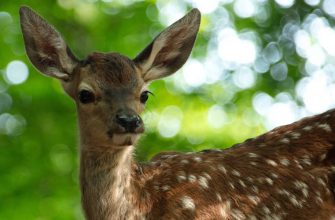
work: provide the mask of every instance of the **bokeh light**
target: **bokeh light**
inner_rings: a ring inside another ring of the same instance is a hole
[[[24,62],[17,60],[13,60],[15,61],[11,61],[7,66],[5,74],[5,80],[10,84],[20,84],[26,81],[28,77],[29,73],[29,71],[27,66]]]
[[[295,0],[275,0],[276,3],[280,5],[280,6],[284,8],[288,8],[292,6],[295,2]]]
[[[159,134],[162,136],[166,138],[170,138],[175,136],[179,132],[181,125],[181,121],[183,117],[183,113],[179,107],[175,106],[167,106],[163,111],[160,116],[160,118],[157,126]]]

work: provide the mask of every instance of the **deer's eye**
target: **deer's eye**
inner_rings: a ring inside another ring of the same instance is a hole
[[[81,103],[85,104],[93,102],[95,99],[94,94],[91,92],[87,90],[81,90],[79,93],[78,97]]]
[[[149,94],[153,94],[149,91],[143,91],[141,94],[140,99],[141,103],[145,104],[149,97]]]

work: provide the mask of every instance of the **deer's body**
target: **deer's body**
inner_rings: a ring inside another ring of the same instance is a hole
[[[106,151],[96,152],[82,152],[81,181],[83,189],[84,206],[88,210],[92,209],[92,219],[243,219],[330,219],[335,218],[335,199],[334,195],[335,165],[335,109],[323,114],[301,120],[295,123],[277,128],[267,133],[226,150],[208,150],[191,153],[180,153],[174,152],[158,154],[149,163],[139,164],[132,160],[132,145],[123,151],[118,153]],[[100,209],[91,204],[99,205],[104,211],[99,212],[93,211]],[[83,175],[84,169],[90,169],[85,179]],[[83,161],[91,161],[91,163],[83,165]]]
[[[80,180],[83,206],[86,218],[91,220],[176,219],[180,220],[233,219],[335,219],[335,199],[334,195],[335,173],[335,110],[299,121],[290,125],[279,127],[267,133],[226,150],[207,150],[195,153],[184,153],[170,152],[157,155],[150,162],[142,164],[136,162],[133,157],[136,141],[144,129],[140,114],[148,97],[147,85],[150,81],[170,75],[182,66],[190,54],[200,24],[200,13],[195,9],[165,30],[133,60],[115,53],[92,53],[87,59],[80,61],[74,56],[59,33],[44,20],[27,7],[22,7],[20,11],[22,28],[27,53],[34,66],[45,74],[60,79],[65,90],[76,103],[78,113],[80,132]]]

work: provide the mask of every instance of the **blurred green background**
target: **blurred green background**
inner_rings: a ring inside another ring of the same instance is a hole
[[[78,165],[76,112],[72,101],[65,95],[57,81],[43,76],[36,71],[26,57],[19,25],[18,9],[20,5],[28,5],[44,17],[60,31],[73,51],[82,59],[93,51],[116,51],[133,58],[165,27],[182,16],[193,7],[198,7],[203,15],[200,31],[192,56],[184,67],[173,76],[153,83],[149,88],[156,96],[151,96],[143,116],[147,130],[138,144],[136,156],[141,162],[150,159],[155,153],[165,150],[195,151],[207,148],[225,148],[266,131],[276,126],[292,122],[302,117],[322,112],[335,106],[335,31],[334,27],[335,0],[207,0],[146,0],[58,0],[2,1],[0,3],[0,175],[0,219],[82,219],[78,181]]]

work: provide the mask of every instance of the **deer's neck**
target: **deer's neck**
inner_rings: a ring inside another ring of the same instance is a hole
[[[86,150],[89,147],[82,148],[80,162],[80,179],[82,195],[82,200],[83,206],[87,219],[94,220],[114,219],[113,217],[118,216],[118,219],[126,219],[132,206],[130,201],[134,200],[131,197],[132,179],[134,167],[133,159],[132,155],[133,151],[133,146],[128,146],[121,149],[115,149],[106,148],[102,149]]]

